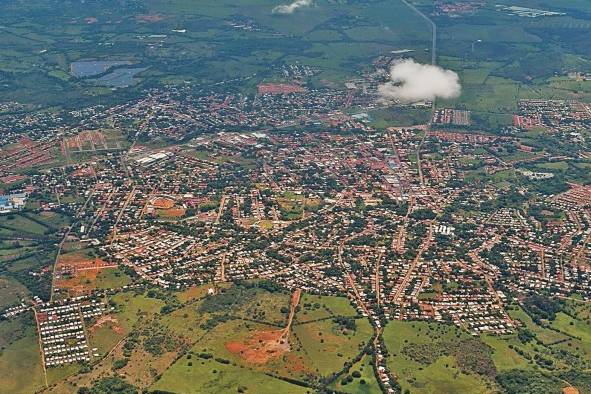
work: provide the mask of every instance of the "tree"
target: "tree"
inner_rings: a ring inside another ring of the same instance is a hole
[[[138,394],[137,388],[118,377],[107,377],[94,382],[90,389],[82,388],[78,390],[79,394],[83,389],[88,391],[82,391],[83,394]]]

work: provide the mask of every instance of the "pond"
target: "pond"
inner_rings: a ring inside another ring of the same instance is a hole
[[[87,77],[97,75],[106,72],[110,68],[115,66],[128,65],[133,64],[129,61],[106,61],[95,60],[91,61],[77,61],[70,64],[70,73],[76,77]]]
[[[144,67],[145,68],[118,68],[99,78],[94,80],[99,84],[104,86],[120,88],[121,87],[126,87],[134,84],[134,76],[141,72],[146,70],[148,68]]]

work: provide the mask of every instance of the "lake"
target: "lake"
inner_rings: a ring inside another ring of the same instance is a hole
[[[120,68],[116,69],[101,77],[95,80],[98,84],[111,87],[126,87],[134,84],[134,76],[141,72],[146,70],[148,67],[141,68]]]
[[[77,61],[70,64],[70,70],[71,74],[77,77],[87,77],[97,75],[106,72],[110,68],[115,66],[128,65],[133,64],[129,61],[98,61]]]

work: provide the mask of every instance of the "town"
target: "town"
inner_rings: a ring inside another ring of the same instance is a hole
[[[273,282],[285,290],[325,296],[347,297],[360,316],[369,320],[373,330],[374,368],[385,392],[395,392],[396,380],[389,368],[382,330],[392,321],[419,321],[451,324],[473,335],[508,335],[523,330],[523,323],[510,315],[508,306],[541,292],[552,298],[591,300],[591,187],[572,178],[564,179],[563,166],[578,168],[584,180],[586,152],[591,114],[588,104],[563,101],[523,101],[511,127],[498,134],[470,130],[470,111],[445,108],[435,111],[427,125],[373,128],[368,113],[384,105],[375,98],[379,72],[351,82],[347,91],[309,90],[295,82],[287,84],[260,84],[256,96],[195,91],[181,88],[147,91],[144,98],[112,107],[94,107],[70,113],[67,122],[59,117],[27,117],[18,123],[13,115],[3,120],[11,132],[2,136],[7,145],[0,153],[0,170],[7,193],[0,197],[2,213],[35,221],[34,215],[63,215],[70,220],[56,228],[57,255],[50,265],[27,271],[28,278],[50,286],[49,298],[23,298],[2,312],[7,320],[34,310],[44,368],[101,360],[100,352],[89,343],[87,330],[111,312],[101,297],[137,287],[179,291],[206,285],[210,295],[218,294],[225,284],[264,280]],[[136,284],[93,289],[100,273],[122,269]],[[542,145],[527,136],[533,130],[548,133],[555,143]],[[91,250],[85,257],[69,258],[69,248]],[[283,73],[314,73],[294,66]],[[37,238],[21,236],[27,243]]]

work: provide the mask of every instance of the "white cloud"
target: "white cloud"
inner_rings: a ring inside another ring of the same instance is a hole
[[[299,8],[311,6],[313,2],[313,0],[296,0],[292,2],[293,3],[279,5],[273,8],[272,13],[275,14],[290,14],[297,10]]]
[[[409,103],[440,98],[448,99],[458,97],[461,91],[461,86],[459,82],[459,76],[454,72],[450,70],[446,70],[440,67],[426,64],[420,64],[411,59],[407,59],[395,63],[390,70],[390,81],[379,86],[378,93],[385,99],[394,99],[405,103]]]

